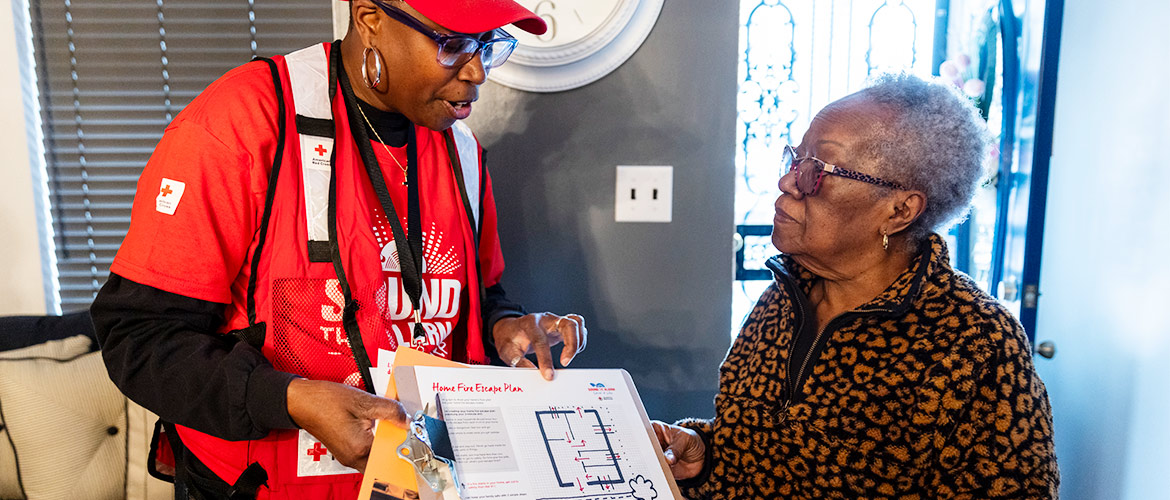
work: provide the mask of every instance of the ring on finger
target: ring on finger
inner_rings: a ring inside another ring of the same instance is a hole
[[[516,367],[517,366],[521,359],[523,359],[523,355],[517,355],[517,356],[513,358],[509,361],[509,365],[512,367]]]

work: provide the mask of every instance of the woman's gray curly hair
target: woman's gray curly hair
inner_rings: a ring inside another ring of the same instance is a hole
[[[923,214],[906,230],[911,249],[933,232],[943,232],[966,216],[976,189],[985,175],[991,138],[984,121],[971,101],[950,85],[928,80],[906,73],[880,75],[857,94],[885,108],[892,118],[888,125],[861,143],[858,153],[863,161],[874,166],[878,176],[925,193],[927,201]]]

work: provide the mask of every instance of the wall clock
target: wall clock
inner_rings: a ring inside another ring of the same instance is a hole
[[[549,29],[544,35],[537,36],[518,30],[510,30],[520,42],[507,63],[491,71],[489,78],[497,83],[523,90],[537,92],[558,92],[583,86],[598,80],[617,68],[636,52],[651,31],[660,13],[664,0],[516,0],[545,20]]]

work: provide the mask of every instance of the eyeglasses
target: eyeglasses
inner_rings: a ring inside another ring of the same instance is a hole
[[[787,145],[783,148],[782,166],[782,175],[794,170],[796,174],[796,187],[803,196],[815,196],[818,192],[823,179],[827,175],[833,175],[885,187],[897,189],[907,189],[899,184],[862,173],[832,165],[812,156],[798,157],[794,147]]]
[[[430,38],[438,44],[437,62],[445,68],[457,68],[467,63],[479,54],[486,71],[504,64],[517,44],[517,40],[501,28],[492,32],[493,38],[485,41],[469,35],[457,33],[453,34],[441,34],[428,27],[407,13],[380,0],[373,0],[386,14],[408,27]]]

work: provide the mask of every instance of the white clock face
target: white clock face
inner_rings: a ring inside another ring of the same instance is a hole
[[[537,36],[521,31],[514,33],[521,45],[534,48],[553,49],[587,38],[612,21],[619,12],[622,0],[517,0],[523,5],[545,20],[549,30],[543,35]]]
[[[579,87],[597,80],[620,66],[636,51],[649,34],[657,19],[665,0],[515,0],[542,18],[549,28],[544,35],[534,36],[518,30],[510,30],[518,39],[518,44],[507,63],[491,72],[488,77],[496,82],[519,89],[538,92],[555,92]]]

